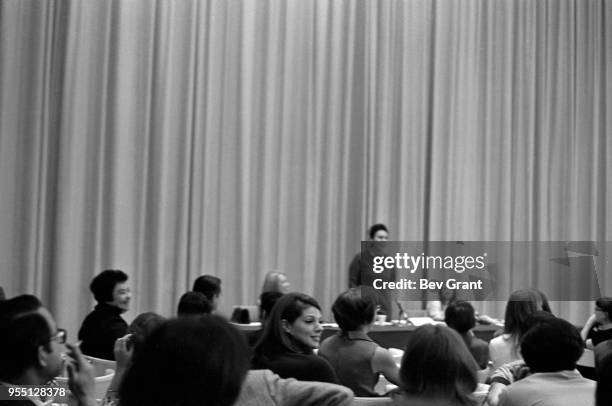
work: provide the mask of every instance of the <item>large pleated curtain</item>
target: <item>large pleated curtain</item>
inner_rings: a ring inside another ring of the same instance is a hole
[[[612,2],[604,0],[389,0],[377,1],[355,0],[113,0],[1,0],[0,9],[0,282],[9,296],[29,291],[42,297],[62,324],[74,332],[94,302],[86,287],[93,275],[106,268],[122,268],[130,274],[135,301],[126,319],[148,309],[172,316],[178,299],[199,274],[217,274],[223,281],[221,311],[229,315],[232,304],[255,304],[264,273],[275,268],[286,271],[294,289],[315,295],[328,314],[333,299],[347,284],[347,267],[369,225],[379,221],[389,224],[394,240],[610,240],[612,223],[606,213],[612,201],[607,181],[611,173],[612,93]],[[578,323],[589,314],[589,303],[558,303],[556,310]],[[504,303],[488,303],[481,310],[500,316]],[[600,286],[611,294],[612,279],[604,273]]]

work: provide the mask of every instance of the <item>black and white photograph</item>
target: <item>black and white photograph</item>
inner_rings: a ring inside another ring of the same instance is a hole
[[[179,406],[612,406],[612,185],[612,76],[612,0],[0,0],[0,405]]]

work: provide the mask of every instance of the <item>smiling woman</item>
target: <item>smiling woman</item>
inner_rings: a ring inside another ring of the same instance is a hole
[[[128,277],[122,270],[104,270],[91,281],[90,289],[98,303],[95,308],[84,320],[78,334],[79,339],[83,341],[81,349],[87,355],[108,360],[114,360],[114,345],[116,340],[127,333],[128,325],[120,315],[128,310],[131,299],[131,292],[127,283]]]
[[[280,298],[273,308],[263,333],[255,348],[255,356],[253,362],[253,369],[269,369],[284,378],[293,378],[305,381],[315,381],[337,383],[337,378],[333,370],[327,361],[315,355],[313,350],[318,348],[322,331],[320,306],[315,299],[307,295],[299,293],[290,293]]]

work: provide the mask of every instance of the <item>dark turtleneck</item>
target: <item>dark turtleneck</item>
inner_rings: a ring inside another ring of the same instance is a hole
[[[127,334],[128,328],[127,324],[120,315],[123,311],[119,308],[105,303],[100,303],[95,306],[93,311],[86,317],[82,324],[77,337],[82,340],[81,349],[84,354],[94,357],[110,360],[114,360],[114,344],[117,339]]]

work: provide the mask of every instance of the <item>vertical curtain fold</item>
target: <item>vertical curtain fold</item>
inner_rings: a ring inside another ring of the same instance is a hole
[[[42,296],[63,325],[74,331],[93,303],[87,289],[91,277],[106,267],[128,270],[134,287],[134,307],[128,318],[145,309],[172,315],[179,297],[199,274],[215,274],[223,279],[222,310],[228,314],[233,304],[255,302],[264,273],[274,268],[287,272],[294,288],[316,295],[326,310],[347,283],[347,267],[368,225],[381,220],[390,226],[392,238],[403,240],[609,240],[612,223],[606,214],[612,200],[609,188],[612,79],[612,6],[609,0],[466,0],[304,1],[258,0],[111,1],[107,2],[7,0],[0,3],[0,188],[0,280],[9,295],[30,291]],[[578,322],[589,312],[589,304],[561,303],[558,308]],[[612,281],[606,272],[598,276],[604,290],[612,290]],[[490,304],[482,308],[498,314],[503,304]],[[546,287],[534,270],[527,279]]]

